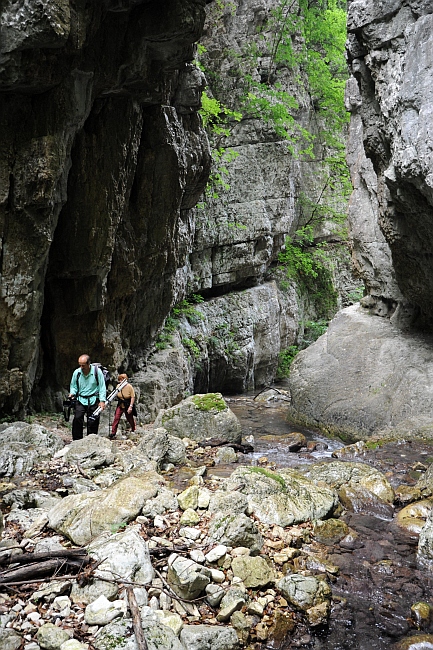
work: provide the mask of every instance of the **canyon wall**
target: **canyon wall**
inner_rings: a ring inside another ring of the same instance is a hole
[[[229,135],[222,135],[219,144],[234,153],[216,197],[202,199],[211,168],[211,149],[198,112],[204,87],[222,103],[236,107],[239,79],[247,73],[259,81],[272,67],[273,20],[279,0],[210,0],[106,0],[89,5],[81,0],[4,1],[0,11],[0,248],[0,414],[22,415],[28,409],[59,409],[79,354],[86,352],[112,370],[133,373],[143,407],[141,415],[148,418],[193,391],[221,390],[235,392],[262,387],[274,379],[280,351],[297,342],[305,320],[316,317],[313,304],[300,300],[294,285],[274,272],[286,235],[295,231],[301,217],[300,198],[303,193],[315,199],[321,195],[329,171],[320,163],[302,156],[265,120],[249,114],[231,122]],[[314,132],[317,119],[308,88],[291,66],[279,64],[273,81],[295,98],[297,124]],[[196,323],[185,318],[170,340],[163,327],[173,306],[195,293],[204,296]],[[349,254],[346,248],[335,267],[344,295],[357,285],[349,271]],[[196,58],[199,40],[205,53]],[[299,35],[293,36],[295,47],[300,46]]]
[[[0,411],[19,414],[29,403],[50,408],[61,400],[61,387],[66,388],[79,354],[89,351],[93,358],[115,367],[130,368],[131,356],[137,356],[161,325],[172,305],[184,295],[187,278],[185,263],[194,233],[189,211],[201,195],[209,175],[210,154],[208,141],[197,112],[204,83],[203,75],[192,63],[195,44],[202,31],[205,14],[205,0],[167,0],[161,10],[161,2],[134,0],[106,0],[96,3],[62,0],[19,2],[11,0],[1,3],[0,26],[0,245],[1,290],[0,299]]]
[[[433,188],[433,4],[428,0],[388,0],[378,3],[373,0],[349,0],[347,52],[351,76],[347,85],[346,102],[352,116],[348,152],[348,159],[354,188],[349,211],[355,263],[368,291],[358,307],[345,310],[336,317],[324,337],[300,355],[294,365],[291,379],[293,415],[309,422],[352,437],[365,437],[382,428],[400,426],[401,431],[414,429],[422,417],[433,430],[433,341],[432,337],[433,301]]]

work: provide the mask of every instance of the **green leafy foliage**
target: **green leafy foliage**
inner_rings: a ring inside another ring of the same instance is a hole
[[[293,361],[300,349],[297,345],[293,345],[281,351],[279,355],[279,359],[276,374],[276,379],[281,380],[289,376],[290,372],[290,368]]]
[[[205,91],[202,93],[201,102],[202,106],[200,112],[205,127],[210,132],[214,146],[212,150],[212,157],[213,163],[211,173],[207,184],[206,193],[207,198],[218,199],[221,189],[228,190],[230,187],[226,180],[229,172],[227,167],[239,154],[232,149],[221,146],[220,141],[222,137],[229,137],[232,124],[241,120],[243,115],[240,112],[232,110],[222,104],[216,99],[209,96]],[[203,203],[198,207],[204,207]]]
[[[205,300],[200,294],[193,294],[189,297],[184,299],[175,305],[168,316],[165,321],[164,326],[155,343],[156,350],[161,350],[166,348],[172,343],[172,336],[175,331],[179,329],[181,320],[184,316],[191,324],[198,324],[203,318],[203,314],[194,306],[201,303]]]

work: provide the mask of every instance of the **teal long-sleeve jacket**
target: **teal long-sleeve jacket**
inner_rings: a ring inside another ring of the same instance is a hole
[[[91,365],[89,374],[87,376],[83,374],[81,368],[76,369],[73,374],[70,385],[70,394],[75,395],[82,404],[87,405],[93,405],[96,401],[101,402],[106,402],[106,389],[104,377],[102,372],[98,367],[97,372],[97,379],[95,375],[95,367]]]

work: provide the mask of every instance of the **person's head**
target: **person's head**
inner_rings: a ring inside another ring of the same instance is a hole
[[[87,375],[90,370],[90,356],[86,354],[82,354],[78,359],[78,363],[83,373]]]
[[[126,379],[128,379],[127,375],[124,373],[118,375],[118,381],[119,383],[125,380]]]

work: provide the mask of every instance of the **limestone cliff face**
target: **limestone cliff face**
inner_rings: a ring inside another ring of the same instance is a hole
[[[94,359],[127,368],[132,354],[137,354],[157,330],[174,302],[184,295],[186,280],[185,260],[191,249],[193,224],[190,214],[207,181],[210,159],[208,142],[197,114],[204,76],[191,64],[195,44],[203,28],[205,0],[106,0],[94,3],[69,0],[7,1],[0,4],[0,258],[1,280],[0,309],[0,411],[19,413],[29,402],[50,407],[56,390],[67,385],[78,354],[91,350]]]
[[[433,5],[430,0],[389,0],[379,3],[372,0],[348,0],[348,55],[352,76],[347,89],[347,104],[352,116],[349,162],[355,187],[350,212],[355,250],[355,260],[372,299],[368,303],[376,313],[391,316],[396,325],[408,325],[418,318],[419,323],[430,328],[433,317],[433,262],[431,253],[433,241],[433,84],[432,61],[433,35]]]
[[[354,187],[349,212],[356,265],[366,284],[368,294],[359,305],[341,311],[331,323],[327,333],[296,358],[291,371],[291,410],[295,417],[355,440],[377,433],[384,435],[392,434],[405,439],[414,432],[423,435],[433,429],[433,362],[431,328],[433,320],[433,260],[431,252],[433,241],[433,7],[431,0],[349,0],[348,5],[348,55],[352,76],[347,86],[346,101],[352,115],[348,157]]]

